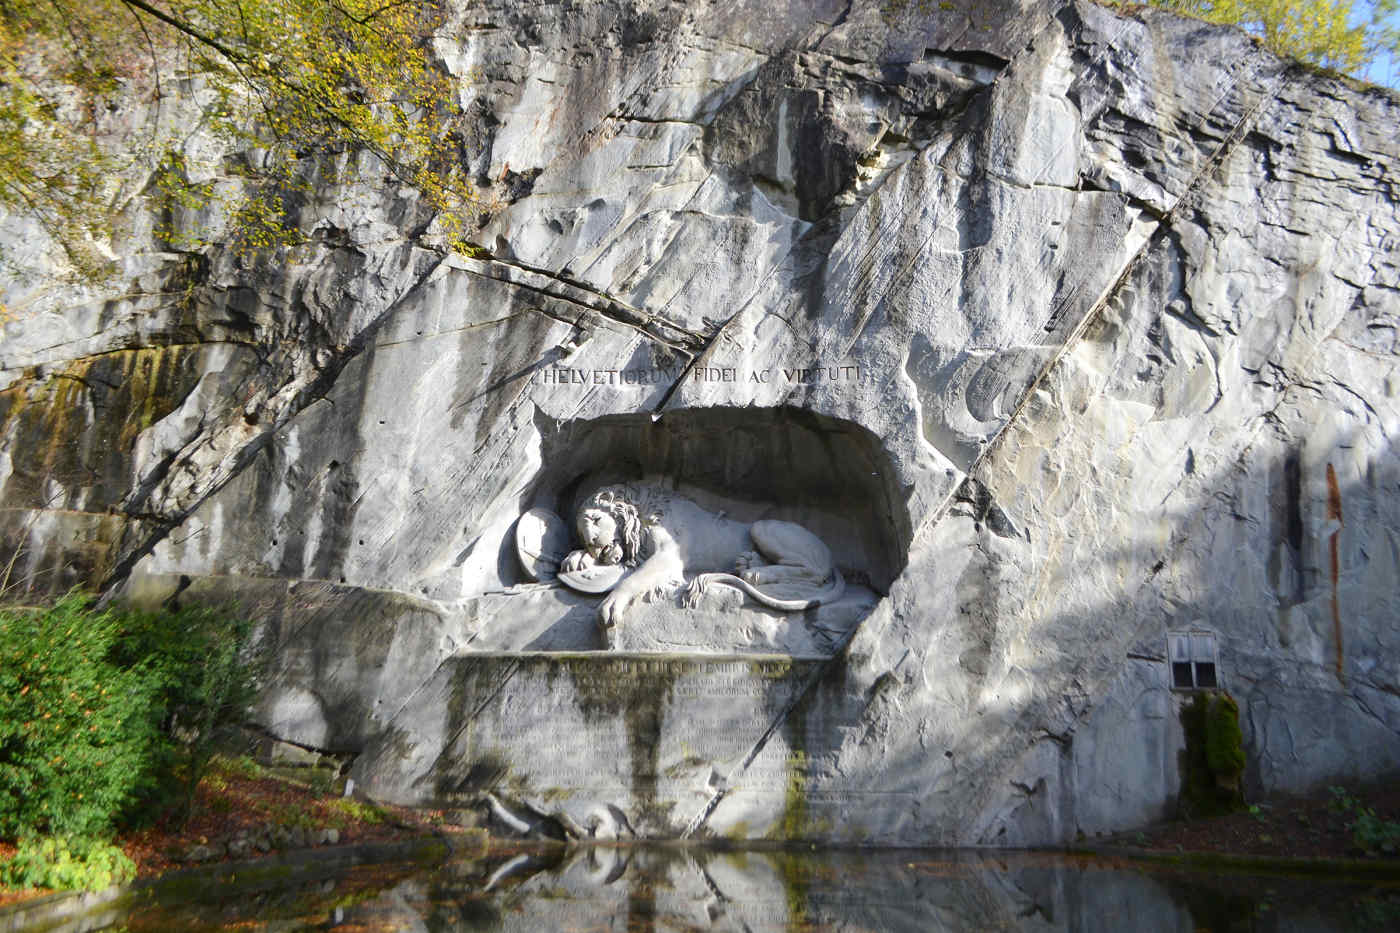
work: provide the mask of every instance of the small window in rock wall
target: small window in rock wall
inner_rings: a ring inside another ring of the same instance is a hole
[[[1218,686],[1216,637],[1213,633],[1198,631],[1168,633],[1168,652],[1172,678],[1172,687],[1180,689],[1193,689],[1214,688]]]

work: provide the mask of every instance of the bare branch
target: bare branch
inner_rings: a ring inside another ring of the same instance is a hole
[[[152,37],[146,27],[143,19],[129,6],[125,6],[136,22],[144,37],[151,57],[153,78],[155,83],[155,94],[158,101],[163,95],[160,80],[160,71],[159,60]]]
[[[142,11],[174,28],[187,36],[216,51],[231,63],[247,62],[248,59],[216,38],[197,29],[191,24],[181,20],[141,0],[119,0],[124,5]]]
[[[49,0],[49,4],[55,9],[59,20],[62,24],[72,43],[72,47],[68,50],[80,68],[84,70],[91,70],[81,53],[84,44],[75,31],[73,20],[68,10],[55,0]]]
[[[330,5],[345,18],[361,26],[366,26],[372,21],[388,11],[411,4],[416,0],[394,0],[383,5],[362,17],[357,17],[352,14],[336,0],[330,0]]]

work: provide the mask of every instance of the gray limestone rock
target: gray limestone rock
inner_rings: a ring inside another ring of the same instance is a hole
[[[0,552],[8,583],[53,594],[79,582],[142,603],[234,600],[257,618],[274,657],[255,716],[277,739],[354,758],[355,786],[380,799],[466,808],[490,800],[572,834],[806,839],[875,844],[1039,844],[1131,827],[1172,813],[1183,736],[1168,635],[1206,646],[1214,677],[1240,702],[1250,794],[1400,771],[1400,366],[1400,100],[1269,56],[1242,33],[1143,9],[1128,15],[1085,3],[585,3],[529,6],[489,0],[457,7],[436,48],[462,89],[459,131],[483,198],[473,256],[454,253],[421,205],[362,154],[342,154],[298,215],[306,245],[250,257],[227,245],[174,254],[154,231],[152,194],[123,200],[120,275],[110,286],[64,284],[59,250],[21,217],[0,218],[6,238],[22,242],[26,273],[4,282],[0,380]],[[743,571],[766,523],[801,527],[825,548],[846,592],[829,605],[779,610],[726,586],[684,605],[683,588],[703,573]],[[678,528],[642,509],[634,570],[578,538],[576,515],[598,488],[641,483],[694,503],[724,534],[721,560],[669,548]],[[519,518],[535,509],[558,515],[572,548],[649,584],[645,594],[578,592],[518,558]],[[194,132],[185,143],[212,179],[248,155]],[[111,125],[133,127],[151,102],[133,99]],[[169,111],[198,115],[197,93]],[[224,217],[176,217],[217,230]]]

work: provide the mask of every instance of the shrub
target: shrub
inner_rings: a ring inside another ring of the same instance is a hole
[[[121,620],[114,613],[89,611],[82,596],[74,592],[46,611],[13,611],[0,613],[0,836],[13,839],[36,833],[82,837],[101,836],[109,831],[117,815],[150,787],[161,744],[158,726],[160,676],[148,662],[121,666],[109,658],[121,632]]]
[[[349,798],[338,798],[329,805],[330,814],[338,826],[343,826],[348,822],[358,822],[368,824],[380,824],[386,822],[388,816],[384,810],[372,804]]]
[[[10,887],[99,890],[131,878],[135,873],[135,864],[121,849],[107,842],[79,837],[60,837],[28,837],[20,841],[17,853],[0,867],[0,881]]]
[[[1192,702],[1181,709],[1181,720],[1186,741],[1180,764],[1182,783],[1179,801],[1183,816],[1193,818],[1217,815],[1242,809],[1244,805],[1241,789],[1241,780],[1246,763],[1236,701],[1225,693],[1202,693],[1193,697]]]
[[[196,606],[169,612],[130,611],[123,616],[123,633],[117,644],[115,656],[119,663],[134,667],[149,666],[158,684],[162,731],[166,737],[162,772],[177,779],[182,793],[180,821],[187,820],[197,788],[220,744],[230,740],[255,695],[262,656],[250,646],[252,623],[233,614]]]
[[[1209,768],[1219,781],[1233,785],[1237,785],[1245,769],[1246,760],[1243,748],[1243,736],[1239,721],[1239,709],[1235,700],[1226,692],[1212,699],[1206,721],[1206,752]]]
[[[184,819],[217,745],[240,720],[253,694],[260,662],[247,649],[252,624],[213,611],[194,608],[162,613],[94,610],[83,595],[74,591],[47,610],[0,610],[0,838],[20,840],[19,853],[0,868],[0,882],[51,887],[102,887],[129,875],[130,861],[106,842],[118,824],[137,813],[154,814],[167,797],[176,796]]]
[[[1357,847],[1370,854],[1382,853],[1388,855],[1400,854],[1400,822],[1386,820],[1378,816],[1372,808],[1361,808],[1357,813],[1351,825],[1353,840]]]
[[[248,755],[218,756],[211,760],[209,773],[224,777],[233,777],[248,780],[257,780],[265,775],[264,768]]]
[[[1387,820],[1377,815],[1375,809],[1367,806],[1341,786],[1330,786],[1332,798],[1329,808],[1352,818],[1349,824],[1355,846],[1369,855],[1383,854],[1392,856],[1400,854],[1400,822]]]

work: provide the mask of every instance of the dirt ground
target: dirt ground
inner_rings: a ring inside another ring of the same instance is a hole
[[[270,827],[301,827],[305,833],[334,828],[338,835],[337,846],[403,841],[426,836],[463,831],[449,822],[444,812],[373,805],[349,799],[306,781],[277,776],[252,765],[246,760],[216,760],[199,788],[189,821],[181,828],[174,808],[161,814],[147,826],[122,832],[115,841],[137,865],[137,878],[148,878],[192,865],[186,856],[197,846],[212,847],[243,835],[251,839],[268,833]],[[0,905],[49,893],[39,889],[18,890],[0,888]],[[255,850],[246,856],[225,853],[198,861],[204,865],[267,854]],[[0,841],[0,862],[14,854],[15,845]],[[286,843],[270,852],[294,847]]]
[[[1400,777],[1394,780],[1363,786],[1349,785],[1337,792],[1330,789],[1308,796],[1271,798],[1251,803],[1245,811],[1208,819],[1169,822],[1099,841],[1113,845],[1168,853],[1201,852],[1298,858],[1368,858],[1392,861],[1400,865],[1400,854],[1367,847],[1357,835],[1355,827],[1362,809],[1370,810],[1378,820],[1400,823]]]

